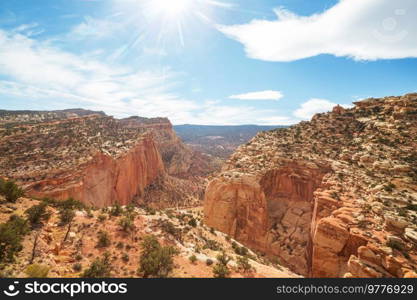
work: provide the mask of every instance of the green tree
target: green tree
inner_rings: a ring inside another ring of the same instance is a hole
[[[102,258],[98,258],[94,260],[90,267],[83,272],[80,277],[85,278],[99,278],[110,277],[111,271],[110,259],[110,255],[107,251]]]
[[[133,217],[129,215],[129,216],[124,217],[120,219],[119,224],[120,228],[121,226],[122,231],[127,232],[125,233],[132,231],[134,228],[135,227],[133,221]]]
[[[141,244],[142,252],[140,258],[140,264],[138,272],[143,275],[144,278],[152,277],[163,278],[168,277],[172,271],[174,266],[173,256],[178,252],[174,247],[170,246],[161,246],[156,237],[152,235],[148,235],[150,236],[145,236]]]
[[[72,198],[68,198],[67,200],[60,202],[58,200],[57,205],[57,206],[62,209],[77,209],[79,210],[85,208],[85,205],[79,201]]]
[[[108,233],[104,231],[99,231],[98,234],[98,240],[97,247],[100,248],[104,248],[110,246],[110,238]]]
[[[22,189],[13,182],[11,181],[2,181],[0,184],[0,194],[1,194],[5,197],[6,201],[14,203],[21,197],[25,195]]]
[[[6,223],[0,224],[0,263],[9,262],[13,262],[15,253],[16,253],[22,250],[22,246],[21,243],[25,234],[29,233],[29,229],[27,225],[27,221],[13,214]]]
[[[64,208],[59,211],[60,220],[60,224],[58,225],[64,226],[68,224],[74,219],[75,215],[75,213],[73,209],[71,208]]]
[[[188,225],[189,225],[195,228],[197,226],[197,222],[195,218],[191,218],[188,223]]]
[[[47,210],[47,203],[43,202],[39,203],[41,204],[35,205],[26,210],[25,213],[27,216],[27,218],[31,225],[34,226],[38,225],[43,221],[48,221],[51,215]]]
[[[247,273],[253,270],[253,269],[250,263],[248,258],[244,256],[239,256],[237,259],[237,265],[239,270],[243,271],[243,273]]]
[[[119,216],[123,213],[123,209],[122,208],[119,204],[115,204],[112,209],[111,209],[109,213],[111,217],[112,216]]]
[[[213,274],[215,278],[225,278],[229,277],[230,273],[230,271],[227,265],[231,259],[229,256],[228,256],[223,252],[222,254],[217,256],[217,262],[213,268]]]
[[[193,264],[197,261],[197,257],[194,255],[193,255],[189,257],[190,262]]]

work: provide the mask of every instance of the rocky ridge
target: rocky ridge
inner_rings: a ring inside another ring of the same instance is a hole
[[[329,113],[315,115],[310,122],[303,122],[288,129],[280,129],[261,133],[237,150],[226,163],[221,173],[209,183],[205,194],[204,211],[206,224],[226,233],[249,247],[278,258],[280,262],[299,274],[316,277],[417,277],[417,140],[417,94],[409,94],[401,97],[372,98],[357,102],[353,108],[347,109],[337,106]]]
[[[196,166],[209,164],[187,147],[176,137],[169,120],[160,118],[150,119],[136,117],[127,119],[118,120],[100,113],[76,109],[72,110],[49,112],[3,112],[0,116],[0,150],[3,154],[0,160],[1,176],[14,180],[25,189],[28,195],[40,198],[47,197],[62,200],[72,197],[92,206],[104,207],[116,203],[123,205],[135,201],[153,201],[163,206],[148,189],[153,182],[173,183],[162,185],[166,188],[174,191],[181,197],[170,197],[169,193],[159,194],[164,200],[160,202],[180,205],[197,197],[201,196],[204,183]],[[194,176],[180,177],[190,166],[194,167]],[[176,163],[183,157],[187,159],[183,165]],[[188,189],[182,187],[187,184],[194,188]],[[167,158],[166,152],[173,154]]]

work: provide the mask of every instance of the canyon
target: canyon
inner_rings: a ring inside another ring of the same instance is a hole
[[[231,236],[249,247],[263,252],[272,257],[277,257],[282,264],[300,275],[314,277],[416,277],[417,259],[416,243],[417,223],[417,157],[416,153],[417,119],[417,93],[399,97],[389,97],[378,99],[368,99],[355,103],[355,107],[348,109],[337,106],[329,113],[315,115],[310,122],[303,122],[288,129],[280,129],[260,133],[247,144],[240,147],[225,164],[221,173],[208,184],[204,200],[205,223]]]
[[[200,151],[206,143],[194,137],[185,145],[168,119],[135,117],[116,119],[101,112],[78,109],[59,111],[0,111],[0,177],[14,182],[24,190],[26,195],[14,204],[9,204],[0,198],[0,220],[4,223],[13,212],[23,216],[28,206],[67,201],[71,197],[86,206],[75,211],[76,216],[68,231],[58,225],[60,212],[53,205],[48,209],[52,217],[41,229],[41,249],[35,261],[51,264],[54,276],[79,276],[77,272],[71,269],[75,255],[81,255],[83,266],[89,264],[94,256],[102,254],[86,236],[95,237],[104,229],[119,243],[129,243],[129,252],[132,257],[139,251],[134,242],[148,234],[153,234],[164,243],[179,248],[175,276],[211,276],[211,268],[205,261],[216,261],[216,255],[223,252],[232,257],[233,277],[417,277],[417,124],[417,93],[398,97],[372,98],[356,102],[354,107],[347,109],[337,106],[331,112],[316,114],[312,119],[287,128],[281,127],[257,133],[255,137],[236,148],[236,138],[242,136],[233,129],[232,139],[221,144],[231,146],[217,155],[218,144],[209,143],[206,153]],[[136,257],[127,267],[120,260],[125,250],[112,244],[109,248],[114,255],[115,275],[122,277],[134,276]],[[10,265],[10,274],[21,276],[36,234],[32,233],[25,241],[17,262]],[[134,233],[130,236],[120,232],[119,224],[124,216],[133,216]],[[243,255],[255,269],[250,274],[240,272],[237,263]],[[189,261],[189,256],[195,256],[196,264]],[[122,217],[111,212],[120,209]],[[69,231],[72,238],[66,241]]]
[[[90,206],[103,207],[115,204],[126,205],[132,202],[152,204],[157,206],[172,205],[172,202],[190,201],[194,198],[199,199],[203,192],[204,175],[211,171],[210,159],[184,145],[174,132],[168,119],[160,118],[150,119],[135,117],[118,120],[101,113],[78,109],[52,112],[7,112],[0,118],[1,132],[0,151],[4,154],[0,159],[1,175],[16,182],[23,187],[27,195],[38,198],[50,198],[60,200],[74,198]],[[167,190],[161,194],[153,190]]]

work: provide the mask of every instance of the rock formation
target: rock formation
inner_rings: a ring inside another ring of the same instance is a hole
[[[415,277],[417,268],[417,150],[417,93],[399,97],[390,97],[379,99],[369,99],[356,103],[353,109],[344,109],[339,106],[329,113],[315,115],[310,122],[303,122],[288,129],[279,129],[259,134],[247,144],[240,147],[225,164],[221,173],[207,185],[204,206],[206,224],[230,235],[250,247],[277,259],[292,270],[305,276],[326,277]]]
[[[137,117],[132,117],[120,120],[120,122],[129,128],[145,128],[153,131],[156,143],[161,154],[167,173],[173,176],[185,179],[189,179],[195,177],[203,177],[213,172],[214,170],[211,163],[212,158],[193,150],[184,144],[176,134],[170,121],[166,118],[152,118],[152,119]]]
[[[45,112],[15,111],[17,112],[0,111],[0,151],[3,155],[0,159],[0,175],[14,180],[25,188],[28,195],[41,198],[46,197],[62,200],[71,197],[93,206],[102,207],[116,203],[127,204],[133,201],[142,202],[146,201],[170,203],[180,204],[188,198],[198,197],[203,192],[202,169],[209,169],[208,162],[203,160],[198,154],[188,148],[176,137],[169,120],[160,118],[150,119],[136,117],[118,120],[99,112],[76,110]],[[171,183],[170,187],[162,186],[159,190],[164,191],[156,195],[150,192],[151,184],[160,183]],[[193,174],[188,177],[180,176],[188,172]],[[181,188],[181,184],[191,186],[187,189]]]

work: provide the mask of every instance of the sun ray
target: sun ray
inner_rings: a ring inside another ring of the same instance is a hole
[[[143,44],[150,43],[161,49],[165,49],[175,47],[175,43],[179,47],[185,47],[187,39],[198,23],[204,24],[214,28],[217,23],[215,19],[215,12],[223,9],[232,10],[236,10],[238,6],[222,0],[130,0],[134,6],[127,6],[132,20],[128,24],[133,24],[141,22],[146,24],[140,29],[142,32],[138,34],[132,30],[133,37],[127,47],[129,49],[136,47],[138,48]]]

